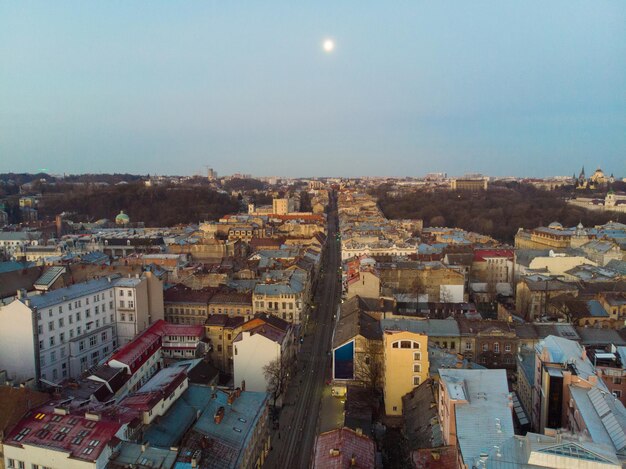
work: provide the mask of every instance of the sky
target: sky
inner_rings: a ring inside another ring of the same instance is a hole
[[[453,175],[476,172],[497,176],[545,176],[578,174],[583,164],[589,174],[597,167],[626,178],[626,1],[539,0],[335,1],[294,2],[290,1],[38,1],[0,2],[0,172],[96,173],[105,172],[184,175],[205,174],[208,165],[222,175],[239,172],[263,176],[422,176],[432,171]],[[331,54],[324,51],[321,44],[330,37],[336,44]]]

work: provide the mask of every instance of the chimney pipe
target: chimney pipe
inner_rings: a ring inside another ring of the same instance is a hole
[[[216,424],[220,424],[223,419],[225,412],[225,410],[223,406],[221,406],[217,411],[214,416],[214,421]]]

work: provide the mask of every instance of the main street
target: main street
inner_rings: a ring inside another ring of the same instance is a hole
[[[266,467],[285,468],[309,468],[318,425],[321,398],[326,379],[330,376],[330,355],[333,321],[339,302],[341,292],[339,278],[340,258],[337,240],[337,217],[335,196],[331,195],[329,204],[327,244],[322,262],[324,272],[315,292],[314,300],[316,307],[312,309],[307,327],[307,333],[298,360],[298,372],[294,378],[285,398],[286,404],[282,411],[279,431],[274,433],[273,440],[274,451],[271,452],[266,462]]]

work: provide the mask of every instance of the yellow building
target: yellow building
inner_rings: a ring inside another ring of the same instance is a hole
[[[240,332],[245,321],[243,316],[230,317],[226,314],[211,314],[205,322],[205,330],[210,349],[209,354],[209,358],[212,364],[222,371],[232,374],[233,368],[233,342],[235,338]]]
[[[383,387],[386,415],[398,416],[402,415],[402,397],[426,380],[429,375],[428,338],[427,334],[396,330],[385,330],[383,334],[383,344],[384,382]]]

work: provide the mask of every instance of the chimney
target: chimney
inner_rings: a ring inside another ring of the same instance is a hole
[[[85,413],[85,417],[87,420],[94,421],[100,421],[101,419],[101,415],[93,412],[87,412]]]
[[[222,405],[217,411],[214,416],[214,421],[216,424],[220,424],[223,419],[225,413],[225,409]]]

